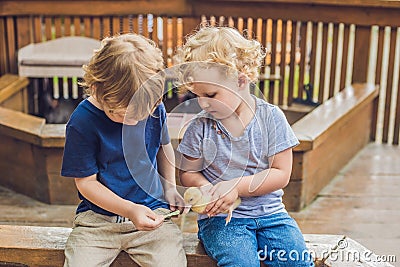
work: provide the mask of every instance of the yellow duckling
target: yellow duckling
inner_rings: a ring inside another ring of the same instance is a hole
[[[211,195],[203,195],[200,189],[196,187],[190,187],[185,191],[184,196],[184,200],[186,204],[190,206],[193,211],[197,213],[204,213],[204,211],[206,207],[211,201]],[[223,213],[225,213],[229,214],[228,215],[225,220],[227,225],[230,221],[232,217],[232,213],[235,208],[238,207],[241,202],[241,200],[239,196],[236,200],[228,210]]]

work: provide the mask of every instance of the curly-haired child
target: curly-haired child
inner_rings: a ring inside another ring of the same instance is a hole
[[[258,79],[259,72],[265,53],[260,43],[246,38],[233,28],[227,27],[203,27],[187,39],[181,50],[182,87],[187,88],[197,96],[199,105],[203,109],[188,126],[177,150],[183,154],[181,165],[180,178],[183,185],[200,187],[202,192],[212,197],[204,212],[198,216],[198,237],[204,245],[206,252],[217,261],[218,266],[259,266],[261,261],[270,266],[315,266],[298,225],[285,209],[282,202],[283,188],[289,183],[292,166],[292,148],[299,143],[280,108],[250,94],[250,85]],[[230,208],[239,196],[242,203],[234,210],[232,220],[226,225],[224,212]]]

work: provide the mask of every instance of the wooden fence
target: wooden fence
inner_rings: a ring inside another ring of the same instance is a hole
[[[380,96],[376,104],[374,124],[371,139],[381,143],[399,144],[400,109],[400,62],[400,1],[359,0],[333,0],[329,1],[317,0],[252,0],[248,1],[232,0],[127,0],[111,1],[91,0],[47,1],[41,0],[10,1],[4,0],[0,2],[0,74],[18,72],[17,59],[18,49],[28,44],[41,42],[63,36],[80,35],[101,39],[106,36],[126,32],[134,32],[142,34],[154,40],[161,48],[168,66],[172,66],[175,48],[184,42],[184,37],[205,22],[217,25],[228,25],[236,27],[250,38],[257,38],[270,52],[261,73],[263,78],[258,85],[267,100],[283,107],[290,107],[295,101],[309,104],[324,102],[352,83],[359,82],[368,82],[380,85]]]

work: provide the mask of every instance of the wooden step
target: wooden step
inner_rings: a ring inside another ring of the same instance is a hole
[[[4,262],[24,264],[30,266],[62,266],[64,261],[64,250],[66,241],[72,229],[60,227],[23,226],[7,225],[0,225],[0,262]],[[367,253],[368,249],[351,239],[341,235],[322,235],[306,234],[304,236],[307,246],[314,257],[316,266],[391,266],[393,265],[381,263],[370,264],[377,260],[376,255],[372,253]],[[202,245],[199,241],[196,233],[184,233],[184,248],[186,252],[188,263],[188,267],[202,266],[216,266],[216,262],[207,256]],[[137,266],[124,251],[120,254],[111,266]],[[348,259],[338,256],[343,255],[356,255],[357,258]]]

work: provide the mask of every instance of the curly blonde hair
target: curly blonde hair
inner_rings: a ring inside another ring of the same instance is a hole
[[[256,40],[247,39],[234,28],[225,26],[216,27],[210,26],[206,26],[201,28],[193,34],[187,37],[186,42],[178,51],[176,57],[182,65],[180,68],[184,70],[181,79],[182,84],[190,82],[192,73],[195,69],[204,67],[208,63],[217,63],[225,67],[226,70],[231,73],[243,73],[252,82],[256,82],[259,76],[259,72],[266,54],[264,49],[260,43]],[[185,66],[185,62],[198,62],[197,66]],[[185,84],[182,89],[184,91],[191,88]]]
[[[83,66],[85,72],[83,80],[80,84],[86,88],[85,93],[89,96],[94,96],[101,105],[105,104],[112,109],[126,108],[129,106],[130,111],[138,118],[142,119],[148,116],[160,102],[164,92],[164,79],[163,75],[164,63],[161,50],[157,48],[154,42],[138,34],[128,33],[104,38],[101,43],[101,47],[94,54],[88,64]]]

